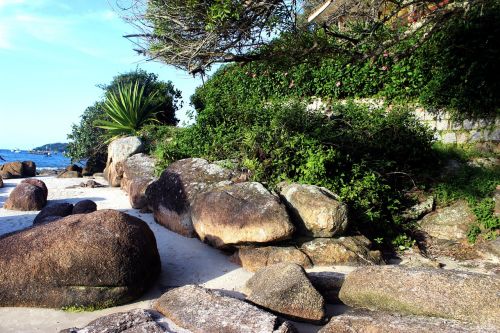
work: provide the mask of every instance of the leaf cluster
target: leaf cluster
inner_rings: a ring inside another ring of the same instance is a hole
[[[107,135],[113,138],[125,135],[136,135],[138,131],[146,124],[157,121],[156,116],[159,105],[155,103],[155,99],[159,91],[155,91],[148,95],[144,95],[144,86],[139,87],[139,81],[123,86],[119,83],[117,92],[110,91],[106,94],[106,98],[104,102],[103,108],[106,115],[111,120],[97,120],[94,125],[105,130]]]

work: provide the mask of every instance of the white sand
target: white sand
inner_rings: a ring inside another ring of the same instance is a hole
[[[191,239],[180,236],[155,223],[151,214],[144,214],[131,208],[126,194],[118,188],[66,188],[80,183],[86,179],[59,179],[52,177],[37,177],[46,183],[49,191],[49,201],[62,201],[74,203],[80,200],[87,199],[95,200],[99,209],[117,209],[138,217],[146,221],[155,234],[162,263],[162,271],[159,279],[149,292],[140,299],[130,304],[98,311],[75,313],[52,309],[28,308],[0,308],[0,333],[21,332],[57,332],[62,329],[72,327],[80,327],[97,318],[112,313],[126,311],[136,308],[150,308],[152,300],[160,296],[167,288],[192,284],[199,284],[209,288],[225,290],[236,296],[242,296],[239,292],[247,280],[253,275],[228,260],[228,255],[202,243],[197,239]],[[11,211],[0,208],[0,234],[29,227],[38,212],[19,212]],[[21,180],[4,180],[5,187],[0,190],[0,207],[4,203],[10,192]],[[348,267],[316,267],[307,271],[327,271],[348,272],[354,268]],[[320,327],[304,324],[295,324],[300,332],[316,332]],[[342,312],[342,308],[334,307],[327,309],[331,313]],[[95,180],[100,183],[106,184],[105,180],[101,178]]]

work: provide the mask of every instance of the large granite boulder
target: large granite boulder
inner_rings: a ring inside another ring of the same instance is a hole
[[[198,194],[215,186],[221,182],[228,181],[233,177],[233,173],[229,170],[208,162],[206,160],[197,158],[190,158],[177,161],[171,164],[162,174],[158,180],[150,184],[146,190],[146,196],[148,204],[153,211],[154,217],[156,222],[175,232],[187,237],[194,237],[194,230],[191,217],[191,205],[195,198]]]
[[[155,316],[153,316],[151,312],[143,309],[137,309],[126,312],[115,313],[104,316],[92,321],[84,327],[80,328],[69,328],[61,331],[58,333],[123,333],[156,333],[171,332],[165,329],[156,322]]]
[[[458,201],[453,204],[426,215],[419,222],[421,229],[431,236],[435,238],[449,240],[462,240],[467,239],[467,234],[470,226],[476,222],[476,217],[470,208],[467,202],[463,201]]]
[[[117,139],[111,142],[108,147],[108,155],[105,169],[104,170],[104,176],[110,186],[119,187],[123,176],[123,164],[126,159],[132,155],[140,153],[144,151],[144,146],[141,140],[137,137],[133,136],[126,137]]]
[[[306,242],[302,244],[301,249],[310,259],[314,265],[322,266],[339,265],[348,265],[350,266],[384,264],[380,251],[374,251],[370,250],[371,246],[371,242],[364,236],[349,236],[351,237],[329,238],[317,238],[311,241]]]
[[[21,211],[34,211],[41,210],[45,206],[47,202],[43,188],[38,186],[33,185],[29,183],[19,183],[10,194],[4,205],[5,209]]]
[[[348,213],[347,206],[339,201],[341,200],[333,193],[325,188],[312,185],[292,184],[285,184],[280,186],[280,195],[289,209],[290,214],[299,232],[306,236],[321,237],[331,237],[342,234],[348,226]]]
[[[261,247],[249,246],[242,246],[235,252],[231,258],[233,262],[241,266],[247,271],[254,272],[262,268],[279,263],[293,263],[305,268],[313,267],[311,261],[307,255],[298,248],[291,246],[265,246]]]
[[[465,333],[493,333],[498,331],[494,328],[475,325],[453,320],[430,317],[415,316],[392,314],[381,312],[375,312],[359,310],[352,310],[338,316],[334,316],[327,325],[320,330],[319,333],[346,333],[350,332],[367,333]]]
[[[145,222],[137,218],[118,211],[110,210],[103,210],[92,213],[67,216],[54,223],[43,224],[11,234],[0,238],[0,306],[54,307],[81,306],[106,307],[124,303],[140,296],[155,280],[160,272],[160,260],[154,235]]]
[[[123,177],[121,183],[121,187],[129,196],[130,205],[134,208],[139,209],[147,206],[147,201],[145,192],[147,188],[152,182],[156,180],[155,173],[155,166],[156,162],[155,159],[145,154],[139,153],[141,154],[136,154],[126,159],[123,164]]]
[[[36,164],[31,161],[24,161],[22,162],[18,161],[13,162],[9,162],[4,164],[0,167],[0,177],[6,179],[17,178],[32,177],[36,176]]]
[[[257,332],[262,333],[290,333],[295,331],[292,325],[287,322],[283,323],[277,317],[241,300],[225,296],[215,291],[192,285],[188,285],[180,288],[173,289],[165,293],[153,304],[153,308],[171,320],[177,325],[194,333],[253,333]]]
[[[446,318],[493,325],[500,327],[500,296],[500,277],[496,276],[448,270],[425,268],[408,268],[396,266],[372,266],[359,268],[348,274],[341,288],[339,297],[347,306],[409,314]]]
[[[57,220],[53,217],[61,218],[72,214],[73,204],[67,203],[50,203],[39,212],[33,221],[33,225],[44,223],[48,221],[52,221]]]
[[[221,186],[199,194],[192,205],[192,219],[195,230],[201,240],[209,243],[218,248],[245,243],[266,243],[289,239],[296,229],[289,219],[285,206],[280,203],[279,199],[268,191],[262,184],[254,182],[244,182],[225,186]]]
[[[325,318],[325,302],[322,296],[313,286],[309,280],[303,268],[297,264],[280,263],[263,268],[254,274],[247,282],[245,288],[247,295],[247,300],[255,304],[295,320],[319,323]]]
[[[88,199],[77,202],[74,206],[71,214],[86,214],[94,212],[97,210],[97,204],[93,201]]]
[[[38,187],[41,188],[44,194],[45,201],[47,201],[48,195],[48,189],[45,183],[42,181],[38,179],[33,178],[29,178],[24,180],[20,182],[23,183],[27,183]]]

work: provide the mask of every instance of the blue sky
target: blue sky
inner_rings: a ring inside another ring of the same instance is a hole
[[[188,121],[184,113],[189,107],[189,97],[197,86],[201,84],[201,80],[166,65],[154,62],[147,62],[133,51],[134,45],[121,36],[135,32],[134,28],[121,20],[110,4],[114,4],[116,0],[0,0],[0,148],[14,148],[29,149],[43,144],[57,142],[66,142],[72,123],[78,123],[79,117],[86,108],[102,97],[102,90],[95,85],[109,83],[115,75],[139,68],[158,74],[161,80],[171,80],[177,88],[183,91],[184,107],[178,115],[181,121]]]

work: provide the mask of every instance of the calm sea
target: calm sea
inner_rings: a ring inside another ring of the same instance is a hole
[[[70,159],[66,157],[61,153],[53,152],[50,156],[33,154],[26,151],[13,152],[13,151],[4,149],[0,149],[0,165],[7,162],[20,161],[33,161],[36,165],[38,170],[41,169],[63,169],[71,163]]]

